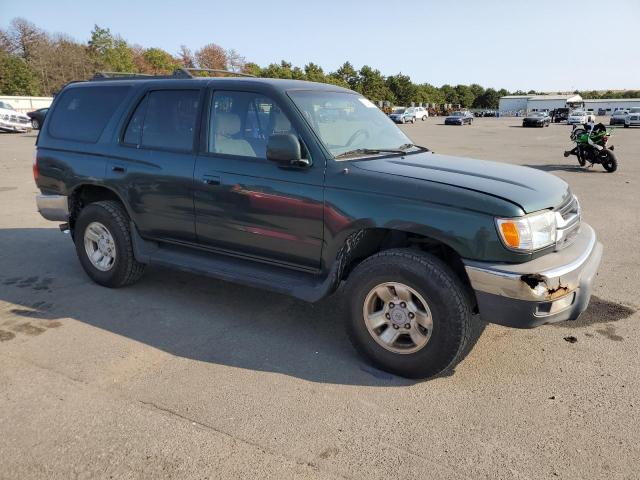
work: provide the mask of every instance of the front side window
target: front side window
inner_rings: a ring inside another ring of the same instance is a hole
[[[249,92],[216,91],[212,98],[210,115],[208,152],[230,155],[266,159],[266,149],[268,140],[271,135],[282,134],[297,134],[289,119],[273,100],[263,95]]]
[[[131,119],[124,137],[124,143],[138,144],[143,148],[153,148],[170,150],[187,151],[192,150],[198,110],[200,92],[196,90],[157,90],[149,93],[143,102],[139,104]],[[139,138],[139,142],[135,139]]]
[[[409,138],[394,124],[392,120],[370,101],[364,97],[353,93],[316,90],[303,91],[295,90],[287,92],[290,97],[330,152],[335,157],[357,149],[397,149],[411,144]]]

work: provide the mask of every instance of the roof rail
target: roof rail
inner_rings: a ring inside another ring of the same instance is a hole
[[[184,75],[189,78],[193,78],[195,76],[191,73],[194,72],[220,73],[236,76],[249,77],[255,77],[255,75],[244,73],[236,72],[228,70],[220,69],[196,68],[188,68],[184,67],[178,69],[174,71],[174,76]]]
[[[130,78],[142,77],[147,78],[152,77],[152,75],[139,73],[129,72],[114,72],[102,71],[96,73],[92,79],[92,80],[105,79]]]
[[[225,74],[246,77],[255,77],[254,75],[218,69],[194,68],[177,68],[171,75],[155,75],[130,72],[97,72],[91,80],[128,80],[163,79],[191,79],[197,77],[191,73],[194,72],[221,73]]]

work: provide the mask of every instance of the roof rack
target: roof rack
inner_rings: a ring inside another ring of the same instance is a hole
[[[101,72],[97,72],[91,80],[103,79],[126,78],[132,78],[141,77],[148,78],[153,76],[149,74],[136,73],[130,72],[113,72],[103,71]]]
[[[194,68],[178,68],[170,75],[156,75],[128,72],[97,72],[91,80],[133,80],[137,79],[141,80],[150,79],[186,79],[197,78],[192,72],[222,73],[224,74],[245,77],[256,77],[250,74],[218,69]]]
[[[255,75],[227,70],[221,69],[195,68],[188,68],[184,67],[178,69],[174,72],[174,76],[178,76],[179,73],[193,79],[192,71],[193,72],[221,73],[235,76],[248,77],[255,77]]]

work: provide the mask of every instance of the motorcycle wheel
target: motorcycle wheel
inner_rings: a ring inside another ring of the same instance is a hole
[[[604,168],[607,172],[611,173],[616,171],[618,166],[616,157],[614,153],[610,150],[605,150],[601,153],[602,159],[602,164]]]
[[[585,166],[586,162],[584,159],[579,156],[578,157],[578,161],[580,166],[583,167]]]

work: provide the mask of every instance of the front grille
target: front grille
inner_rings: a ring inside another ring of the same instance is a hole
[[[556,238],[556,250],[560,250],[570,245],[578,234],[580,228],[581,218],[580,206],[576,196],[572,196],[555,210],[557,227]]]

